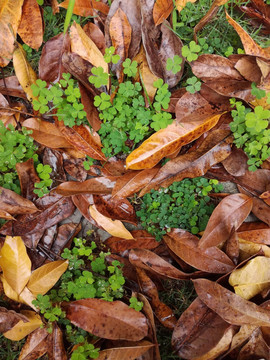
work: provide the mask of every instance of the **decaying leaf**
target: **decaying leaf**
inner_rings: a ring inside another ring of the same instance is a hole
[[[49,335],[48,331],[44,328],[38,328],[29,335],[20,353],[19,360],[27,360],[33,358],[37,356],[39,357],[43,355],[47,352],[48,345],[47,343],[47,339]]]
[[[7,310],[6,308],[2,307],[0,307],[0,331],[1,333],[6,332],[15,326],[19,321],[28,322],[28,318],[23,315],[12,310]]]
[[[126,360],[135,360],[139,357],[145,353],[155,345],[150,342],[145,340],[140,341],[136,343],[121,347],[115,347],[113,348],[100,351],[99,356],[96,360],[122,360],[123,358]]]

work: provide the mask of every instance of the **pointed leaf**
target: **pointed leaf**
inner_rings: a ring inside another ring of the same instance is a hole
[[[262,308],[251,302],[244,299],[216,283],[206,279],[197,279],[193,280],[196,292],[201,300],[221,317],[226,321],[232,324],[241,326],[247,324],[261,326],[269,326],[270,322],[270,311]]]
[[[49,335],[47,329],[43,328],[38,328],[29,335],[20,353],[20,355],[18,360],[31,360],[35,358],[36,357],[40,357],[46,353],[48,348],[47,343],[47,339]]]
[[[95,15],[96,12],[92,10],[94,9],[97,10],[106,15],[108,14],[109,9],[108,5],[105,4],[101,2],[93,1],[89,2],[89,0],[76,0],[75,3],[73,10],[73,13],[80,16],[86,17]],[[68,9],[69,0],[66,0],[61,3],[58,6],[63,8]]]
[[[0,333],[6,332],[7,331],[14,327],[19,321],[27,322],[28,320],[25,316],[12,310],[7,310],[6,308],[2,307],[0,307]]]
[[[114,221],[107,217],[103,215],[97,210],[95,205],[90,205],[89,210],[90,214],[97,223],[106,231],[110,234],[114,236],[120,237],[128,240],[129,239],[133,239],[133,237],[131,233],[126,229],[121,221],[117,220]]]
[[[199,239],[187,231],[179,229],[174,229],[163,237],[164,241],[169,248],[179,257],[187,263],[192,266],[200,270],[208,272],[219,273],[226,273],[231,271],[234,267],[233,263],[230,259],[224,252],[219,249],[215,247],[211,247],[204,250],[199,249],[198,246]]]
[[[126,162],[127,169],[128,168],[136,170],[143,169],[148,169],[153,167],[163,158],[173,153],[182,146],[191,142],[216,125],[221,115],[220,114],[209,117],[203,121],[192,122],[179,125],[175,122],[165,128],[160,130],[151,136],[145,141],[127,157]]]
[[[199,247],[203,249],[220,244],[229,239],[232,233],[237,230],[249,214],[252,208],[253,202],[251,198],[243,194],[232,194],[223,199],[220,203],[214,210],[208,222],[207,226],[201,239],[199,242]]]
[[[21,237],[17,236],[13,237],[7,236],[4,244],[0,252],[0,265],[2,269],[5,279],[15,292],[19,295],[27,283],[30,277],[31,273],[31,262],[27,254],[26,249]]]
[[[0,187],[0,206],[2,211],[6,211],[11,214],[30,214],[34,213],[38,211],[38,209],[31,201],[24,198],[19,195],[11,190]]]
[[[68,266],[68,261],[60,260],[48,263],[42,266],[37,269],[32,273],[27,286],[34,296],[40,294],[45,295],[55,284],[66,270]]]
[[[7,338],[13,341],[19,341],[29,334],[31,333],[38,328],[39,328],[42,323],[42,321],[39,315],[33,311],[26,310],[22,310],[21,313],[30,321],[26,322],[21,321],[15,325],[12,329],[4,333],[3,335]]]
[[[67,360],[67,356],[63,340],[63,333],[55,321],[53,324],[53,331],[48,338],[47,351],[49,358],[49,359],[56,360]]]
[[[105,243],[110,249],[113,252],[117,253],[132,249],[137,248],[149,249],[150,250],[155,248],[159,246],[159,244],[155,239],[155,237],[144,230],[133,230],[135,231],[131,231],[132,237],[133,235],[134,240],[132,240],[126,241],[125,239],[118,237],[111,237],[106,240]]]
[[[22,7],[24,0],[19,0],[15,1],[11,0],[1,1],[0,10],[0,67],[4,67],[4,66],[8,65],[9,61],[11,60],[14,47],[14,37],[16,38],[17,31],[21,17],[22,11]],[[10,25],[12,29],[12,32],[9,27]]]
[[[153,10],[153,16],[154,22],[156,26],[161,24],[170,14],[173,11],[174,5],[172,0],[157,0],[154,5]]]
[[[144,340],[141,341],[136,343],[132,345],[121,347],[117,347],[109,349],[104,350],[99,352],[99,356],[96,360],[123,360],[121,359],[130,360],[135,360],[146,352],[154,346],[151,342]]]
[[[96,336],[113,340],[121,340],[139,341],[147,335],[148,331],[147,321],[144,315],[131,308],[127,305],[120,301],[109,302],[101,299],[85,299],[63,304],[63,309],[66,313],[66,317],[75,325],[91,333]]]

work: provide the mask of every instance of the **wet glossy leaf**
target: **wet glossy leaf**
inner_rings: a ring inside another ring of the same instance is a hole
[[[38,209],[31,201],[24,198],[11,190],[0,187],[0,206],[2,211],[5,211],[13,215],[14,214],[30,214],[34,213],[38,211]]]
[[[67,360],[67,356],[63,340],[63,334],[61,330],[58,325],[54,321],[52,334],[49,335],[47,348],[48,356],[50,360]]]
[[[135,360],[146,352],[155,345],[150,342],[145,340],[141,341],[128,346],[121,347],[117,347],[100,351],[99,356],[96,360],[122,360],[123,358],[126,360]]]
[[[29,335],[20,353],[19,359],[17,360],[33,360],[38,357],[40,357],[46,353],[48,347],[47,343],[47,339],[49,335],[48,331],[44,328],[38,328]]]
[[[220,203],[214,210],[210,218],[206,228],[202,237],[199,243],[199,248],[204,249],[220,244],[229,239],[230,235],[239,228],[239,227],[249,214],[252,208],[253,202],[251,198],[243,194],[233,194],[223,199]]]
[[[34,166],[34,162],[32,158],[22,163],[17,163],[16,166],[16,170],[18,174],[20,183],[21,193],[23,197],[31,201],[35,200],[38,196],[32,191],[35,189],[34,185],[35,183],[40,181],[40,179],[37,174]]]
[[[12,329],[4,333],[3,335],[7,338],[13,341],[19,341],[29,334],[31,333],[38,328],[39,328],[42,323],[42,321],[39,315],[33,311],[26,310],[22,310],[21,312],[28,320],[28,322],[25,322],[21,321],[15,325]]]
[[[34,49],[38,50],[42,43],[43,39],[43,25],[41,13],[39,6],[36,0],[25,0],[23,4],[21,21],[18,29],[18,33],[25,44]]]
[[[16,35],[19,24],[21,17],[22,11],[22,7],[24,0],[19,0],[14,2],[13,0],[8,0],[1,3],[0,26],[0,66],[3,67],[7,65],[12,58],[12,55],[14,47],[14,38]],[[10,30],[9,25],[11,26],[12,30]]]
[[[145,316],[141,313],[129,307],[121,301],[108,302],[101,299],[86,299],[68,303],[63,305],[63,308],[66,313],[67,318],[75,325],[83,329],[92,333],[93,335],[108,339],[117,340],[124,340],[139,341],[147,335],[148,331],[148,325]]]
[[[27,283],[30,277],[31,273],[31,262],[27,254],[26,249],[21,237],[17,236],[13,237],[7,236],[4,244],[1,250],[0,265],[2,269],[5,279],[15,292],[19,295]]]
[[[157,0],[154,5],[153,10],[153,16],[154,22],[156,26],[160,24],[169,16],[173,9],[173,1],[171,0]]]
[[[111,251],[116,253],[123,252],[123,251],[135,248],[139,248],[148,249],[150,250],[155,248],[160,245],[159,244],[155,239],[155,237],[144,230],[135,230],[131,231],[131,233],[134,239],[135,240],[131,240],[127,241],[125,239],[118,237],[111,237],[106,240],[105,243],[110,249]]]
[[[196,139],[202,134],[212,128],[218,121],[221,115],[222,114],[218,114],[202,120],[195,122],[186,123],[182,125],[179,125],[175,122],[165,128],[160,130],[151,136],[127,157],[126,164],[127,168],[136,170],[153,168],[162,158],[173,153],[182,146],[191,142]]]
[[[58,261],[51,262],[44,265],[35,270],[31,275],[27,286],[34,296],[40,294],[44,295],[51,289],[66,270],[68,266],[68,261],[60,260],[56,260]]]
[[[248,325],[269,326],[270,322],[270,311],[262,308],[251,302],[244,299],[216,283],[206,279],[197,279],[193,280],[196,292],[201,300],[221,317],[226,321],[234,325]]]
[[[229,272],[234,268],[234,264],[232,262],[226,254],[216,247],[211,247],[204,250],[199,249],[198,246],[199,239],[195,236],[188,232],[184,230],[178,229],[174,229],[165,235],[163,239],[168,247],[179,257],[187,263],[192,266],[200,270],[208,272],[219,273],[225,273]]]
[[[133,237],[131,233],[126,229],[121,221],[117,220],[113,220],[103,215],[97,210],[95,205],[90,205],[89,210],[91,216],[98,224],[100,226],[111,235],[123,238],[128,240],[129,239],[133,239]]]

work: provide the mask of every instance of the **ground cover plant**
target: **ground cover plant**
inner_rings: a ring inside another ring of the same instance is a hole
[[[77,0],[67,1],[8,0],[0,4],[0,177],[0,359],[78,360],[91,359],[159,360],[190,359],[268,359],[270,318],[269,302],[270,188],[270,47],[270,3],[262,0],[239,1],[119,0]],[[229,181],[234,193],[221,183]],[[252,222],[245,222],[250,214]]]

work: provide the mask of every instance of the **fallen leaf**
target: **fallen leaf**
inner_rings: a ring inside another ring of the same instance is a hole
[[[238,359],[241,360],[247,360],[251,359],[251,355],[255,360],[255,358],[262,359],[260,358],[267,359],[269,356],[270,349],[269,346],[265,340],[263,336],[262,331],[260,328],[256,328],[258,329],[254,330],[250,337],[249,341],[244,345],[239,353]]]
[[[232,194],[223,199],[219,204],[214,210],[208,222],[207,226],[199,243],[199,248],[204,249],[220,244],[228,240],[232,232],[236,231],[249,214],[252,208],[253,202],[251,198],[243,194]]]
[[[157,0],[154,5],[153,10],[153,16],[154,22],[156,26],[161,24],[163,21],[167,19],[167,18],[171,13],[173,11],[174,5],[172,0]]]
[[[236,236],[240,239],[256,243],[261,244],[270,245],[270,230],[269,228],[255,229],[249,229],[241,231],[241,226],[236,233]]]
[[[105,41],[105,37],[103,33],[99,27],[95,24],[91,22],[89,22],[84,25],[83,29],[88,36],[92,39],[99,49],[104,56],[105,53],[106,44]]]
[[[108,65],[105,61],[102,54],[96,45],[86,34],[79,24],[74,22],[70,29],[71,46],[71,50],[80,56],[84,59],[88,61],[94,66],[98,67],[101,66],[106,74],[108,71]]]
[[[102,2],[93,1],[89,2],[88,0],[76,0],[74,6],[73,13],[80,16],[87,17],[91,16],[96,15],[96,11],[95,10],[99,11],[106,15],[108,14],[109,9],[108,5],[107,5]],[[68,9],[69,0],[66,0],[61,3],[58,6],[63,8]]]
[[[26,94],[28,99],[31,101],[35,98],[33,94],[33,92],[31,88],[31,85],[35,84],[37,77],[35,72],[32,68],[30,64],[27,60],[26,52],[24,50],[22,46],[18,43],[16,48],[13,54],[13,64],[16,76],[17,76],[19,82]]]
[[[87,120],[94,131],[98,131],[99,130],[101,126],[101,122],[99,118],[99,113],[97,109],[94,105],[94,96],[91,92],[86,89],[84,85],[82,85],[79,81],[79,87],[81,95],[81,102],[84,106],[84,110],[86,113]]]
[[[19,321],[27,322],[28,320],[25,316],[12,310],[7,310],[6,308],[2,307],[0,307],[0,332],[2,333],[7,331],[14,327]]]
[[[1,2],[0,25],[0,66],[3,67],[7,66],[11,59],[14,47],[14,37],[16,38],[17,31],[21,17],[22,11],[22,7],[24,0],[19,0],[14,2],[13,0],[9,0]],[[12,29],[12,32],[9,27],[10,25]]]
[[[245,299],[248,300],[260,293],[264,290],[270,288],[270,258],[262,256],[258,256],[249,261],[242,267],[233,271],[229,277],[229,281],[230,285],[234,287],[235,293]]]
[[[46,328],[38,328],[30,334],[27,338],[26,342],[22,348],[20,355],[18,360],[30,360],[34,358],[35,357],[40,357],[46,353],[48,348],[47,339],[49,335],[49,334]]]
[[[25,0],[23,4],[22,10],[22,14],[20,24],[18,28],[18,33],[25,44],[37,51],[42,44],[43,38],[43,21],[40,9],[38,4],[36,0]]]
[[[14,214],[30,214],[34,213],[38,211],[38,209],[31,201],[24,198],[11,190],[0,187],[0,206],[2,211],[5,211],[13,215]]]
[[[159,246],[159,244],[156,240],[155,237],[144,230],[135,230],[131,231],[131,233],[134,239],[135,240],[128,240],[118,237],[113,236],[113,237],[108,238],[105,242],[106,246],[108,246],[111,251],[117,253],[136,248],[141,248],[150,250],[154,249]]]
[[[141,341],[136,343],[132,345],[121,347],[116,347],[109,349],[103,350],[99,352],[99,356],[96,360],[123,360],[121,359],[130,360],[135,360],[146,352],[155,345],[148,341],[144,340]]]
[[[25,93],[22,88],[16,76],[9,76],[4,79],[0,79],[0,90],[3,95],[8,95],[16,97],[24,98],[25,99],[27,98]]]
[[[121,221],[117,220],[112,220],[109,218],[103,215],[97,210],[95,205],[90,205],[89,210],[91,216],[98,224],[100,226],[111,235],[123,238],[128,240],[129,239],[133,239],[133,237],[131,233],[126,229]]]
[[[270,191],[268,191],[270,190],[266,191],[260,195],[260,198],[263,199],[266,204],[270,206]]]
[[[131,308],[121,301],[116,301],[110,302],[100,299],[85,299],[63,304],[62,305],[63,309],[66,313],[66,317],[71,321],[71,323],[89,332],[96,336],[113,340],[123,340],[138,341],[144,338],[148,332],[147,320],[143,314]]]
[[[194,359],[207,353],[218,344],[229,324],[226,322],[217,314],[208,307],[197,297],[186,310],[182,314],[179,319],[172,335],[172,345],[178,356],[189,359]]]
[[[207,118],[202,121],[186,123],[182,125],[179,125],[175,122],[165,128],[158,131],[151,136],[129,155],[126,160],[126,167],[133,170],[148,169],[153,167],[163,158],[173,153],[182,146],[191,142],[196,139],[202,134],[215,126],[222,114],[218,114]]]
[[[26,336],[31,333],[42,325],[42,321],[40,317],[36,312],[27,310],[22,310],[21,312],[28,320],[28,322],[19,321],[12,329],[2,334],[5,336],[5,337],[13,341],[19,341],[23,339]]]
[[[243,326],[241,325],[246,325],[269,326],[270,322],[270,311],[262,308],[251,302],[244,299],[216,283],[206,279],[197,279],[193,281],[196,292],[201,300],[221,317],[226,321],[234,325]]]
[[[197,1],[195,0],[175,0],[175,6],[179,13],[181,12],[184,7],[185,7],[188,2],[194,3]]]
[[[49,359],[56,360],[67,360],[67,356],[63,340],[63,333],[55,321],[53,324],[53,329],[52,334],[50,334],[48,338],[47,351],[49,358]]]
[[[19,295],[23,289],[26,285],[30,277],[31,273],[31,262],[27,254],[26,249],[21,237],[17,236],[13,237],[7,236],[4,244],[0,251],[1,256],[0,259],[0,265],[2,269],[5,279],[15,292]]]
[[[44,265],[35,270],[31,275],[27,286],[34,296],[36,296],[39,294],[45,295],[55,284],[67,269],[68,265],[68,261],[60,260],[56,260],[58,261],[51,262]]]
[[[199,239],[187,231],[179,229],[174,229],[166,234],[163,238],[166,245],[179,257],[187,263],[192,266],[202,271],[210,272],[215,273],[227,273],[234,269],[234,265],[230,259],[225,253],[216,247],[211,247],[204,250],[199,249],[198,246]]]
[[[35,188],[34,184],[41,181],[37,174],[35,169],[34,164],[33,158],[30,158],[30,159],[24,162],[16,164],[16,170],[19,178],[22,198],[23,197],[31,201],[33,201],[37,199],[37,195],[33,192]],[[38,210],[37,208],[36,211]]]

